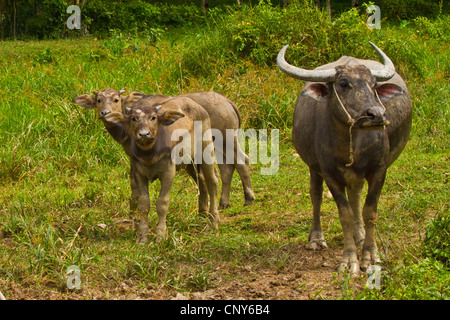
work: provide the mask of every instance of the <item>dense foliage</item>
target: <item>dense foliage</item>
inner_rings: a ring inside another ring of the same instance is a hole
[[[90,33],[97,36],[107,34],[112,30],[119,30],[123,32],[139,33],[145,35],[159,29],[205,23],[206,12],[201,6],[201,0],[173,0],[169,1],[151,0],[84,0],[78,1],[82,14],[82,31],[69,31],[66,26],[66,21],[72,13],[67,13],[67,8],[76,2],[67,0],[28,0],[24,1],[9,0],[0,2],[0,38],[39,38],[59,38],[71,35],[83,35]],[[375,2],[380,6],[383,19],[387,18],[393,21],[404,20],[411,20],[419,16],[434,17],[441,12],[448,12],[450,5],[442,0],[381,0]],[[240,7],[235,0],[208,0],[209,10],[221,9],[236,10],[243,7],[251,7],[258,4],[260,0],[242,0]],[[351,8],[351,0],[331,0],[332,12],[336,14]],[[298,1],[264,0],[269,4],[280,7],[286,3],[294,3]]]

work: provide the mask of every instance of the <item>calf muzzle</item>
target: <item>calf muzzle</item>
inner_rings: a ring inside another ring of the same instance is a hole
[[[102,117],[106,116],[108,114],[112,112],[108,109],[103,109],[102,111],[101,109],[100,116]]]

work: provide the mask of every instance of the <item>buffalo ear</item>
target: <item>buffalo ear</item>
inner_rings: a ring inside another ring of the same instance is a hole
[[[319,83],[311,83],[302,90],[301,95],[306,96],[308,96],[318,101],[322,101],[326,100],[328,93],[328,88],[325,84]]]
[[[78,104],[88,109],[92,109],[96,107],[96,104],[95,99],[93,96],[85,94],[74,98],[72,101],[73,102]]]
[[[131,92],[131,93],[125,96],[121,97],[123,107],[131,107],[133,103],[134,103],[139,100],[145,96],[145,94],[140,92]]]
[[[179,119],[185,116],[182,112],[175,110],[169,110],[165,112],[158,116],[158,120],[160,124],[168,126],[169,125],[170,125]]]
[[[405,91],[399,86],[395,84],[391,83],[386,83],[377,87],[376,90],[379,97],[382,102],[386,102],[392,99],[397,96],[405,94]]]

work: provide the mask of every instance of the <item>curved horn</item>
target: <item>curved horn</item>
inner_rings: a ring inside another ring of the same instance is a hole
[[[372,74],[376,79],[378,81],[386,81],[392,78],[395,74],[395,66],[387,55],[373,43],[369,41],[369,43],[375,50],[379,56],[381,60],[384,65],[384,68],[379,70],[370,70]]]
[[[333,81],[336,73],[336,69],[320,70],[309,70],[303,69],[293,66],[286,62],[284,57],[286,49],[287,49],[288,45],[285,45],[280,51],[277,57],[277,63],[280,69],[285,73],[290,76],[301,80],[317,82],[328,82]]]

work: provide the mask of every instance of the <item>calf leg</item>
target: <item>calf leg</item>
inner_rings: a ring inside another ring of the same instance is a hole
[[[221,209],[226,208],[230,206],[230,201],[229,199],[231,187],[231,183],[234,170],[234,165],[232,164],[227,164],[223,163],[225,164],[218,164],[222,183],[221,199],[220,200],[219,209]]]
[[[309,235],[309,243],[307,247],[310,249],[317,250],[321,248],[326,248],[327,246],[321,226],[320,217],[320,210],[322,201],[323,185],[323,178],[317,173],[310,169],[310,196],[312,201],[313,207],[313,219]]]
[[[166,222],[167,212],[169,207],[170,199],[170,194],[175,176],[176,172],[175,165],[170,165],[161,177],[160,176],[161,186],[160,192],[156,204],[156,209],[158,216],[158,223],[156,229],[156,242],[158,243],[167,238]]]
[[[224,163],[219,165],[222,183],[222,193],[219,208],[224,208],[230,206],[229,198],[233,173],[235,168],[238,173],[242,182],[245,200],[245,205],[251,205],[255,198],[250,178],[249,161],[248,157],[239,147],[236,135],[233,139],[233,143],[229,143],[225,142],[223,149],[216,148],[216,152],[219,158],[223,159]],[[227,163],[228,159],[224,158],[224,154],[223,150],[228,150],[225,148],[233,148],[233,163]]]
[[[241,179],[243,187],[245,199],[245,205],[251,205],[255,198],[250,177],[249,161],[249,157],[240,149],[237,139],[235,139],[235,143],[236,147],[235,146],[236,162],[235,167]],[[245,163],[243,164],[237,162],[237,159],[242,159],[242,156],[245,160]]]
[[[197,166],[197,168],[193,165],[189,165],[185,168],[188,173],[193,179],[197,184],[199,189],[199,199],[198,204],[199,208],[198,211],[201,212],[207,212],[208,210],[208,193],[205,181],[203,174]]]
[[[214,164],[208,164],[203,162],[201,166],[201,170],[204,176],[205,181],[210,199],[210,207],[209,212],[212,218],[213,225],[214,229],[218,230],[219,222],[219,216],[217,206],[218,179],[217,178],[215,172]]]
[[[226,147],[226,142],[223,143],[216,139],[214,142],[215,153],[217,160],[220,173],[220,177],[222,182],[222,188],[220,201],[218,209],[226,208],[230,206],[230,202],[229,198],[230,194],[232,177],[234,169],[233,164],[227,164],[225,158],[224,151]]]
[[[136,218],[138,205],[139,192],[136,179],[136,170],[135,165],[134,165],[132,160],[131,159],[130,172],[130,180],[131,194],[129,203],[130,207],[130,211],[129,215],[132,221],[133,221],[133,225],[136,231],[137,231],[138,226],[139,224]]]
[[[384,182],[386,170],[380,170],[380,171],[372,175],[367,178],[369,187],[368,188],[368,195],[367,195],[363,210],[363,216],[366,232],[366,238],[363,245],[361,264],[361,270],[365,271],[370,264],[375,263],[379,263],[380,261],[377,251],[375,232],[377,215],[377,207],[379,199]]]
[[[138,191],[137,208],[138,213],[140,217],[139,223],[134,224],[137,232],[137,237],[136,244],[145,244],[148,240],[149,233],[148,222],[148,214],[150,207],[150,200],[148,190],[148,180],[146,177],[139,175],[136,171],[135,178],[136,186]]]

